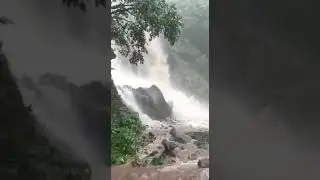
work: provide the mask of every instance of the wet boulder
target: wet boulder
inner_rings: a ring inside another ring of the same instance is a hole
[[[175,149],[178,147],[176,143],[172,141],[167,141],[169,140],[165,139],[162,141],[162,144],[164,147],[165,148],[164,151],[165,154],[170,156],[175,157],[176,155]]]
[[[151,118],[157,120],[163,120],[171,116],[172,114],[173,103],[172,102],[168,103],[165,99],[159,87],[152,85],[152,86],[148,88],[144,88],[140,87],[135,89],[136,88],[130,88],[135,98],[135,99],[141,110]]]
[[[177,128],[173,128],[170,130],[170,134],[172,137],[173,141],[181,143],[187,143],[191,142],[192,138],[188,135],[187,135],[182,132],[179,132],[175,129]]]

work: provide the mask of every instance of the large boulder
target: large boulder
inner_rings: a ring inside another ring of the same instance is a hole
[[[172,114],[173,103],[171,102],[167,102],[164,97],[160,89],[156,85],[152,85],[152,86],[148,88],[144,88],[140,87],[135,89],[128,86],[126,87],[130,89],[131,89],[137,103],[142,111],[146,114],[153,119],[158,120],[162,120],[167,118],[171,116]]]
[[[171,135],[174,141],[185,144],[186,143],[187,143],[191,142],[192,138],[188,135],[187,135],[182,132],[177,131],[176,128],[172,128],[170,131],[170,135]]]
[[[168,141],[167,139],[164,139],[162,142],[163,147],[164,145],[164,153],[167,155],[174,157],[176,156],[176,152],[175,150],[178,146],[175,142],[171,141]]]

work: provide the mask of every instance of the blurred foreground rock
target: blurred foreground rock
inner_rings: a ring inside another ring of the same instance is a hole
[[[90,177],[90,171],[89,167],[86,163],[76,162],[72,160],[65,154],[50,144],[47,138],[43,137],[39,130],[32,114],[32,107],[24,104],[21,94],[15,79],[12,74],[9,67],[9,62],[4,54],[0,54],[0,136],[0,180],[19,180],[23,179],[38,180],[67,180],[65,179],[88,180]]]

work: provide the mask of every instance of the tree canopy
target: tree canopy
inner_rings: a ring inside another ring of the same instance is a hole
[[[130,63],[134,64],[143,63],[144,60],[143,53],[148,53],[145,46],[148,42],[162,34],[163,34],[165,39],[173,46],[178,39],[183,25],[182,18],[178,13],[174,4],[167,3],[165,0],[111,0],[111,12],[112,22],[111,27],[112,39],[116,44],[118,52],[122,55],[129,58]],[[78,7],[85,12],[87,4],[87,0],[61,0],[69,7]],[[96,5],[98,6],[107,7],[106,0],[94,0]]]

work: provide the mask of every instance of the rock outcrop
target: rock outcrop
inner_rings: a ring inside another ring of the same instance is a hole
[[[135,89],[129,86],[125,86],[125,88],[127,88],[131,90],[133,94],[138,105],[140,106],[141,110],[151,118],[157,120],[163,120],[171,116],[172,114],[173,103],[171,102],[167,102],[164,97],[162,92],[161,91],[156,85],[152,85],[152,86],[148,88],[144,88],[140,87]]]
[[[174,151],[174,150],[178,147],[176,143],[172,141],[169,141],[165,139],[165,140],[162,141],[162,145],[163,145],[165,149],[164,148],[164,153],[167,155],[175,157],[176,155]]]

